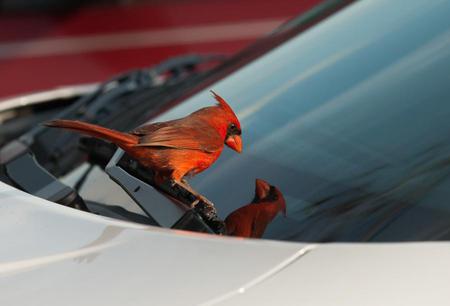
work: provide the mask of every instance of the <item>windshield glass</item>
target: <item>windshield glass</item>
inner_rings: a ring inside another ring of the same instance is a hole
[[[286,202],[287,216],[278,215],[267,228],[263,237],[301,241],[369,241],[436,240],[450,238],[450,210],[447,202],[450,197],[450,145],[449,141],[450,129],[450,8],[447,1],[411,1],[407,4],[386,0],[357,2],[210,87],[229,101],[241,122],[244,148],[242,155],[226,149],[212,167],[190,180],[192,186],[214,202],[222,218],[254,199],[255,178],[263,179],[280,190]],[[162,121],[181,117],[214,102],[206,90],[155,119]]]

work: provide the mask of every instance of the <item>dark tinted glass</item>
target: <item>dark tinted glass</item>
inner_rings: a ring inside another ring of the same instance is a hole
[[[215,203],[222,217],[239,207],[250,202],[254,195],[255,178],[261,178],[278,187],[285,196],[287,207],[287,217],[279,216],[267,227],[264,238],[304,241],[362,241],[437,240],[450,238],[450,8],[448,1],[400,1],[381,0],[358,2],[354,4],[239,70],[211,87],[229,101],[242,122],[244,152],[240,155],[226,148],[216,164],[190,181],[192,185]],[[158,118],[162,120],[177,118],[213,102],[208,92],[204,91]]]

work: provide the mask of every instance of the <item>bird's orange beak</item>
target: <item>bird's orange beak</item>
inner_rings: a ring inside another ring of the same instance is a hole
[[[227,138],[225,142],[227,146],[239,153],[243,152],[242,151],[242,140],[240,135],[232,135]]]

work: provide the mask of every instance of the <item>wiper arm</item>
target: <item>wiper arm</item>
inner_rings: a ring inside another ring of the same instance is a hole
[[[120,149],[118,149],[106,167],[105,170],[112,180],[119,184],[142,209],[148,216],[164,227],[179,228],[197,231],[221,234],[225,234],[225,224],[218,216],[214,207],[200,200],[192,209],[191,204],[198,198],[180,186],[160,185],[155,183],[153,179],[154,176],[151,170],[142,166]],[[150,198],[149,193],[155,195],[155,191],[162,198],[160,200],[147,201]],[[170,197],[176,202],[170,205],[162,197]]]
[[[87,153],[89,163],[97,165],[105,169],[106,173],[128,193],[135,202],[155,224],[168,227],[196,231],[224,234],[225,230],[225,226],[223,222],[217,215],[215,208],[201,201],[191,208],[190,204],[197,200],[196,196],[179,186],[157,185],[154,183],[152,171],[139,165],[137,162],[113,144],[94,138],[85,137],[81,139],[81,149]],[[154,198],[156,192],[162,198],[159,200],[148,201],[150,192]],[[168,204],[165,200],[164,195],[171,198],[179,204]]]
[[[15,186],[28,193],[47,200],[80,210],[89,211],[83,200],[74,189],[62,183],[53,176],[36,161],[30,152],[27,151],[25,147],[15,147],[22,152],[18,157],[12,156],[8,156],[4,154],[0,156],[0,172],[2,172],[2,176]],[[16,143],[12,145],[21,145]],[[15,149],[10,146],[9,149]]]

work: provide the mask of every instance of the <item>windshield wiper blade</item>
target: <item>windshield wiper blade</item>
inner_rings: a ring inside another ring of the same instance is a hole
[[[196,72],[193,68],[205,62],[221,60],[219,56],[209,56],[189,55],[171,59],[153,67],[131,71],[113,78],[99,85],[97,89],[79,99],[53,118],[79,120],[101,125],[118,130],[129,130],[143,123],[162,106],[185,93],[190,88],[200,82],[209,72]],[[83,154],[78,149],[78,143],[80,135],[59,130],[50,130],[42,126],[37,126],[16,140],[29,148],[33,153],[38,161],[51,173],[56,176],[64,175],[82,162],[84,158]],[[163,73],[165,77],[163,82],[160,77]]]

